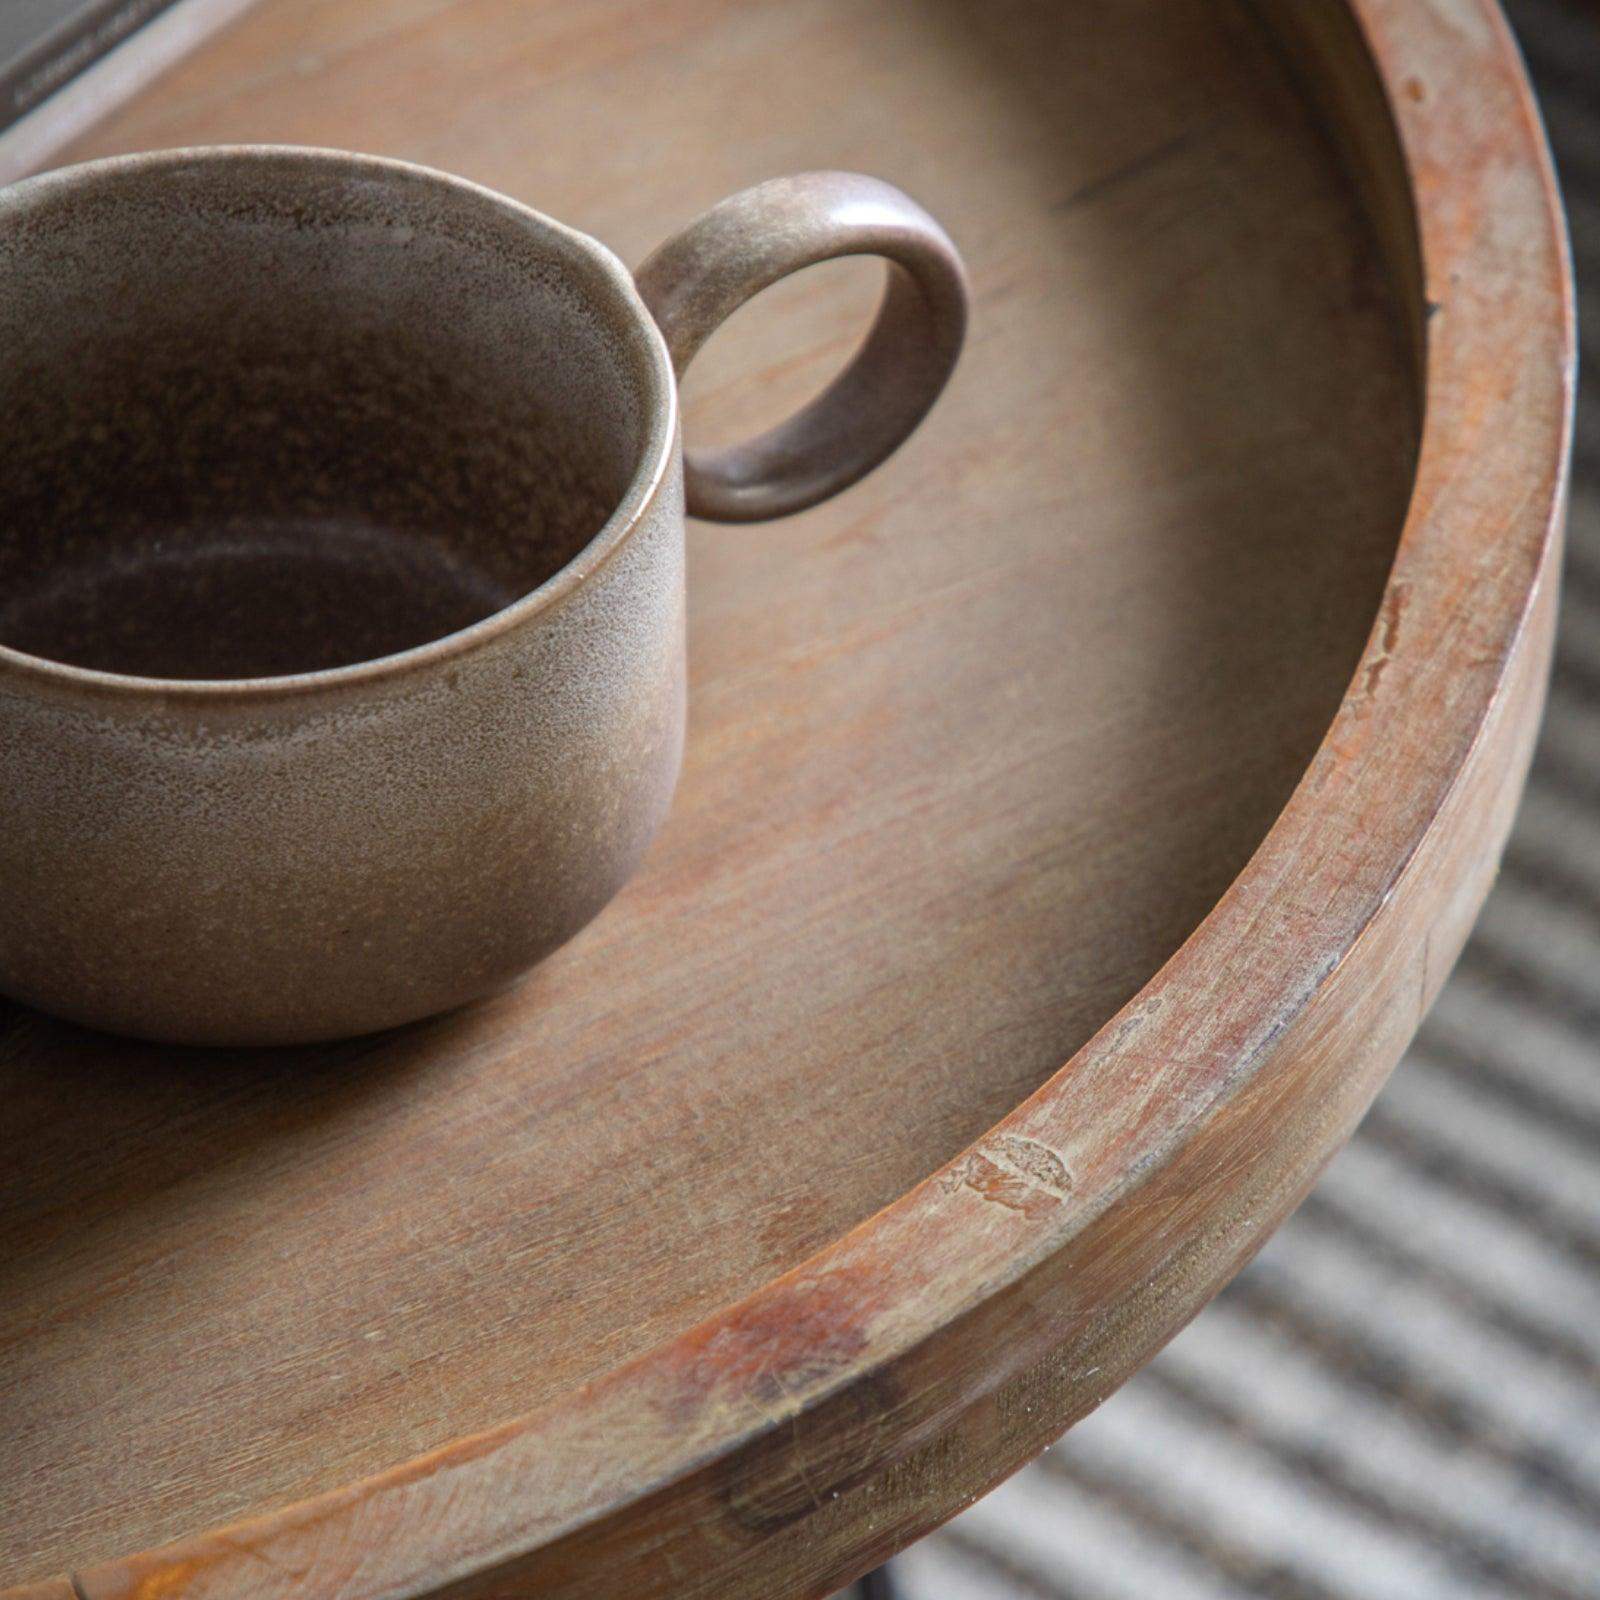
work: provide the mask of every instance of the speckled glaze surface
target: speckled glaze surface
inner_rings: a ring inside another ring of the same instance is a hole
[[[777,515],[846,485],[890,451],[932,403],[959,350],[965,305],[959,262],[937,225],[886,185],[832,173],[764,185],[716,209],[640,272],[665,341],[622,265],[594,241],[474,185],[399,163],[324,151],[239,148],[158,153],[64,170],[0,192],[0,402],[9,420],[0,514],[1,989],[32,1005],[113,1031],[192,1043],[286,1043],[376,1030],[458,1005],[509,982],[595,915],[628,877],[668,809],[685,731],[683,473],[670,345],[682,366],[714,323],[774,277],[832,253],[887,253],[893,287],[860,359],[812,409],[865,408],[855,432],[804,423],[782,448],[757,450],[731,516]]]

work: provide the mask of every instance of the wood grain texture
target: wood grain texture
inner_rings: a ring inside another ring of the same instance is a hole
[[[514,995],[404,1034],[313,1053],[209,1055],[118,1044],[14,1011],[0,1040],[13,1158],[0,1182],[0,1580],[73,1568],[85,1597],[818,1596],[959,1508],[1112,1390],[1245,1261],[1355,1124],[1448,969],[1489,879],[1519,787],[1547,666],[1572,352],[1565,269],[1544,153],[1507,38],[1481,0],[1359,0],[1360,34],[1320,1],[1259,16],[1219,4],[693,3],[515,5],[509,0],[272,0],[95,136],[93,151],[251,136],[364,147],[458,169],[600,234],[629,259],[725,191],[789,166],[866,168],[902,184],[948,224],[974,270],[974,339],[949,396],[903,455],[840,503],[760,533],[695,530],[691,550],[692,739],[679,806],[639,880],[604,918]],[[836,368],[865,318],[865,284],[844,267],[766,297],[698,362],[690,438],[745,432]],[[1421,224],[1421,278],[1377,245],[1317,119],[1341,107],[1391,242],[1396,159],[1359,38],[1380,62]],[[1417,460],[1414,331],[1426,303],[1425,426]]]

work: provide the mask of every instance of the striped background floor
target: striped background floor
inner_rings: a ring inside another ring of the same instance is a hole
[[[1347,1150],[1255,1263],[1153,1363],[1037,1463],[892,1565],[896,1600],[1587,1600],[1600,1596],[1600,393],[1581,400],[1557,666],[1544,734],[1515,836],[1476,935],[1411,1053]],[[1585,369],[1600,372],[1600,12],[1592,0],[1509,0],[1561,167],[1579,274]]]

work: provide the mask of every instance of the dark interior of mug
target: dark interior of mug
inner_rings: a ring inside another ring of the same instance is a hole
[[[0,644],[80,667],[172,678],[249,678],[337,667],[405,650],[477,622],[531,591],[583,550],[622,500],[649,445],[652,362],[615,281],[589,247],[484,193],[378,163],[289,152],[151,157],[45,178],[0,197]]]

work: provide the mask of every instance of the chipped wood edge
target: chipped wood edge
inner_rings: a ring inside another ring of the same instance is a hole
[[[1257,1249],[1356,1125],[1448,972],[1490,884],[1521,788],[1549,670],[1574,369],[1570,276],[1553,176],[1515,48],[1492,0],[1349,0],[1379,70],[1417,203],[1426,327],[1426,417],[1414,496],[1378,621],[1346,698],[1297,791],[1241,876],[1175,956],[1063,1069],[958,1159],[801,1266],[692,1329],[542,1410],[310,1501],[2,1596],[0,1600],[371,1600],[822,1595],[947,1518],[1028,1459],[1153,1355]]]

